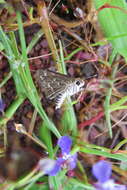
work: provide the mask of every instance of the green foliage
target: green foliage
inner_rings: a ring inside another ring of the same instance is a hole
[[[127,41],[127,23],[126,25],[127,15],[126,11],[127,9],[127,3],[124,1],[126,0],[94,0],[95,6],[98,11],[98,16],[100,24],[105,35],[107,39],[108,40],[110,41],[114,49],[126,59],[127,59],[127,45],[126,47]]]
[[[55,155],[57,147],[53,148],[52,138],[51,134],[53,133],[57,139],[62,135],[66,134],[70,134],[74,137],[78,136],[77,123],[76,116],[70,100],[69,98],[65,104],[63,115],[60,121],[62,128],[60,132],[51,119],[47,115],[42,106],[40,100],[37,90],[32,79],[29,67],[27,55],[34,46],[38,41],[43,34],[42,29],[35,35],[26,48],[25,36],[24,33],[21,13],[17,11],[17,17],[18,29],[20,41],[20,45],[18,45],[16,40],[15,33],[11,32],[7,33],[0,27],[0,51],[4,51],[4,53],[8,60],[10,67],[10,73],[3,80],[0,85],[2,88],[10,78],[13,77],[15,83],[16,93],[16,98],[10,105],[7,109],[4,116],[0,118],[0,127],[4,126],[8,120],[12,118],[16,111],[24,101],[26,99],[28,99],[37,111],[41,117],[42,121],[39,128],[39,136],[40,140],[44,142],[47,148],[48,153],[50,158],[55,158]],[[100,23],[105,35],[107,40],[111,42],[113,47],[113,52],[107,64],[112,70],[111,74],[110,87],[107,91],[107,95],[106,97],[104,106],[106,119],[109,129],[111,138],[112,136],[110,113],[113,111],[124,109],[127,109],[127,106],[123,104],[125,104],[127,100],[127,96],[123,97],[116,102],[111,105],[110,102],[112,94],[112,91],[115,80],[115,76],[117,72],[117,67],[113,68],[113,62],[117,54],[122,55],[127,61],[127,26],[126,22],[127,14],[123,11],[127,9],[127,3],[123,0],[111,0],[113,1],[105,0],[94,0],[95,6],[98,11],[98,15]],[[62,170],[57,176],[53,177],[49,177],[49,176],[45,178],[42,172],[37,173],[33,170],[31,173],[14,183],[10,183],[7,190],[12,190],[16,189],[23,190],[33,190],[37,189],[42,190],[48,190],[50,185],[54,190],[58,190],[62,187],[63,190],[82,190],[84,189],[89,190],[93,190],[93,187],[84,179],[87,174],[86,174],[84,169],[84,165],[79,162],[80,167],[78,169],[82,174],[83,180],[79,182],[78,178],[70,178],[66,176],[66,171]],[[126,163],[127,161],[127,155],[124,153],[119,153],[117,152],[123,145],[127,143],[127,139],[123,139],[113,150],[107,148],[90,144],[85,143],[79,140],[78,144],[73,147],[72,152],[81,152],[82,155],[88,154],[100,156],[118,161],[122,163]],[[60,60],[58,60],[57,66],[60,70],[61,73],[66,74],[66,67],[64,61],[69,59],[76,53],[82,49],[82,47],[78,48],[65,58],[64,58],[62,45],[60,40],[59,44],[60,50]],[[125,164],[122,164],[124,170],[126,168]],[[99,42],[95,45],[102,45]],[[19,46],[21,46],[21,51],[19,51]],[[32,16],[32,8],[31,10],[31,18]],[[1,0],[0,3],[5,3]],[[38,180],[40,183],[36,183]],[[106,7],[101,7],[105,5]]]

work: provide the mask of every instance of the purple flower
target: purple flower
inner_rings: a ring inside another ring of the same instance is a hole
[[[72,141],[69,136],[62,136],[58,141],[57,145],[58,143],[58,145],[61,149],[61,157],[58,157],[57,159],[54,167],[53,170],[48,173],[49,175],[54,176],[62,169],[60,168],[66,168],[68,170],[72,170],[76,167],[77,157],[77,153],[76,153],[72,155],[70,154],[72,143]]]
[[[42,171],[46,174],[50,172],[52,169],[53,171],[53,169],[55,165],[55,160],[53,160],[49,158],[43,158],[39,160],[37,167],[37,169]]]
[[[2,112],[3,114],[5,107],[5,105],[1,97],[0,99],[0,112]]]
[[[114,180],[111,179],[112,170],[111,165],[109,162],[105,161],[101,160],[103,161],[100,161],[93,165],[92,169],[92,173],[95,177],[97,179],[97,183],[95,185],[96,190],[127,190],[127,187],[124,185],[120,185],[115,183]]]

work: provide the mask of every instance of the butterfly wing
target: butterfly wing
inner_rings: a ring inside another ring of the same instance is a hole
[[[61,94],[65,92],[66,86],[66,85],[72,81],[72,78],[71,78],[66,75],[65,75],[58,73],[47,70],[41,70],[43,69],[39,70],[38,70],[36,74],[37,78],[37,80],[39,83],[41,90],[46,94],[47,98],[52,99],[56,98],[59,95],[57,94]]]

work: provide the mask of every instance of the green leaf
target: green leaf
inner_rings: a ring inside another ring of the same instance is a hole
[[[7,3],[3,0],[0,0],[0,4]]]
[[[2,43],[0,41],[0,51],[4,50],[4,47]]]
[[[112,44],[113,48],[117,50],[116,51],[127,59],[127,2],[126,4],[125,0],[113,0],[111,1],[107,0],[94,0],[95,6],[98,12],[98,16],[100,24],[105,35],[108,41],[109,40]]]

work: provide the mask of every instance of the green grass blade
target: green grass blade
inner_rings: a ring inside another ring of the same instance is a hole
[[[14,101],[13,102],[9,107],[5,113],[3,119],[1,116],[0,121],[0,126],[3,125],[5,125],[7,122],[8,121],[10,120],[20,105],[24,102],[25,98],[26,97],[20,96]]]
[[[27,53],[27,48],[26,48],[24,32],[23,27],[21,15],[18,11],[17,13],[17,17],[19,29],[19,34],[21,43],[22,51],[22,56],[23,60],[25,63],[25,65],[22,71],[23,71],[21,75],[24,86],[26,92],[25,93],[26,95],[40,115],[45,122],[46,126],[58,137],[60,137],[60,134],[55,126],[51,120],[50,122],[50,120],[43,109],[41,105],[39,97],[33,82],[30,72],[28,64]]]
[[[27,48],[27,55],[29,53],[39,40],[42,36],[43,34],[42,30],[40,29],[34,36],[29,44]]]
[[[122,161],[127,161],[127,155],[126,154],[114,153],[114,154],[109,152],[103,151],[105,150],[102,151],[90,148],[89,148],[84,147],[80,148],[80,151],[85,153],[90,154],[101,156],[106,157],[104,158],[109,158]]]
[[[108,129],[109,129],[109,134],[112,139],[112,128],[110,116],[110,100],[112,95],[112,91],[114,80],[117,70],[118,65],[116,66],[114,66],[112,71],[111,78],[111,84],[110,82],[111,86],[111,87],[108,88],[107,93],[104,104],[105,115]]]

